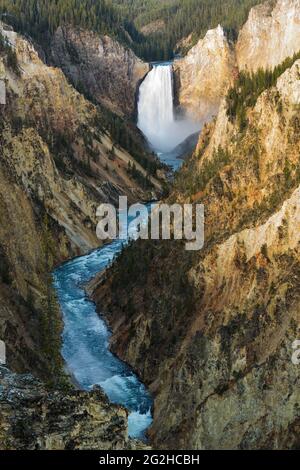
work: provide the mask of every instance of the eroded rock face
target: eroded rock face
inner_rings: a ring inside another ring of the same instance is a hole
[[[14,374],[4,367],[0,366],[0,450],[114,450],[127,449],[131,447],[128,437],[127,428],[127,411],[122,407],[110,404],[100,388],[96,388],[90,393],[75,390],[67,392],[48,392],[42,383],[29,374],[23,375]]]
[[[284,61],[285,58],[292,56],[300,50],[300,0],[279,0],[276,2],[270,1],[262,4],[251,9],[248,20],[240,32],[236,49],[238,65],[240,69],[247,69],[254,71],[260,68],[272,68]]]
[[[221,26],[211,31],[193,47],[183,59],[176,61],[174,66],[176,81],[176,95],[181,106],[187,109],[188,113],[197,118],[207,120],[213,115],[217,113],[222,99],[238,74],[240,70],[247,69],[251,71],[255,71],[260,68],[267,69],[272,69],[287,58],[292,56],[300,50],[300,0],[279,0],[266,2],[251,9],[247,22],[240,31],[236,45],[229,44]]]
[[[146,175],[146,171],[127,151],[115,143],[102,124],[102,116],[98,109],[77,92],[69,83],[61,70],[45,65],[30,42],[0,23],[0,32],[8,38],[16,55],[16,63],[14,68],[8,66],[5,57],[0,57],[1,77],[5,80],[6,92],[6,105],[0,105],[0,261],[0,338],[6,342],[10,367],[17,371],[31,371],[43,378],[51,375],[45,355],[46,342],[49,335],[45,313],[48,295],[51,289],[48,273],[57,264],[72,256],[80,255],[100,245],[96,235],[96,209],[101,202],[118,203],[118,195],[127,195],[131,202],[149,197],[128,171],[128,163],[135,164],[141,173]],[[59,314],[50,316],[57,323],[55,330],[57,335],[56,350],[59,342]]]
[[[198,42],[188,53],[183,59],[175,61],[174,66],[176,85],[179,103],[193,117],[197,119],[204,120],[210,118],[213,114],[217,112],[221,100],[233,79],[234,75],[235,59],[234,52],[232,48],[229,44],[222,27],[218,26],[216,29],[208,31],[205,37]]]
[[[8,62],[5,50],[0,53],[0,72],[6,88],[6,105],[0,105],[0,339],[5,342],[7,365],[16,372],[30,372],[52,387],[60,387],[66,382],[63,372],[63,362],[60,354],[62,322],[52,283],[51,272],[54,266],[70,257],[82,254],[102,244],[96,237],[96,209],[101,202],[117,203],[119,195],[127,195],[132,202],[149,196],[128,172],[128,163],[133,164],[146,176],[146,171],[133,157],[114,141],[102,122],[102,113],[70,85],[61,70],[45,65],[30,42],[0,23],[0,33],[10,42],[12,62]],[[99,388],[89,393],[74,390],[49,392],[43,384],[31,375],[18,375],[0,367],[0,449],[111,449],[142,448],[144,444],[129,441],[127,433],[127,410],[111,405]]]
[[[276,449],[299,448],[300,367],[292,362],[293,342],[299,338],[300,284],[299,260],[300,180],[299,154],[300,146],[299,120],[300,88],[300,60],[278,79],[276,86],[262,93],[253,109],[247,109],[248,127],[241,132],[237,123],[229,121],[224,99],[216,120],[203,130],[195,154],[182,171],[171,198],[180,202],[199,202],[205,205],[205,246],[201,252],[187,253],[179,242],[141,242],[129,249],[95,289],[94,297],[101,309],[105,309],[113,330],[112,350],[135,368],[154,394],[154,422],[150,432],[155,446],[170,449]],[[133,277],[121,273],[135,259]],[[130,293],[130,299],[126,298],[125,291]]]
[[[59,27],[55,34],[51,44],[51,55],[53,63],[62,69],[66,76],[78,87],[95,100],[117,113],[129,116],[133,114],[135,107],[136,95],[139,84],[149,70],[149,65],[138,59],[131,50],[124,47],[108,36],[101,36],[89,31],[67,27]]]

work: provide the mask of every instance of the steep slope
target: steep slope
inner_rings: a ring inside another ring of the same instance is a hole
[[[272,69],[283,62],[286,58],[291,57],[300,50],[300,5],[299,0],[279,0],[275,1],[269,1],[252,8],[247,21],[238,34],[238,39],[236,43],[228,40],[224,30],[220,26],[214,30],[208,31],[207,35],[202,39],[180,60],[175,62],[174,66],[176,81],[176,94],[179,104],[187,109],[190,114],[199,119],[208,118],[217,113],[221,100],[226,94],[229,87],[241,71],[256,72],[259,68]]]
[[[135,113],[135,105],[138,86],[149,70],[149,65],[137,58],[133,52],[108,36],[100,36],[95,33],[86,30],[69,27],[59,27],[54,34],[51,44],[51,59],[54,64],[62,69],[65,74],[77,88],[83,91],[97,102],[122,115],[131,116]]]
[[[255,72],[259,68],[273,68],[282,62],[287,56],[292,56],[300,50],[300,0],[277,0],[277,2],[269,1],[253,8],[250,12],[248,20],[241,30],[239,36],[236,48],[238,65],[240,69],[247,69]]]
[[[247,108],[247,126],[243,129],[227,115],[226,100],[222,103],[217,119],[203,130],[196,152],[180,173],[170,201],[203,203],[205,207],[205,245],[203,251],[187,253],[182,242],[140,242],[124,251],[119,260],[94,289],[94,297],[101,311],[105,310],[113,331],[112,350],[136,369],[155,395],[154,422],[149,434],[155,446],[171,449],[248,449],[267,448],[274,449],[299,447],[299,369],[292,363],[293,343],[297,338],[299,321],[299,214],[300,172],[299,161],[300,139],[299,127],[300,85],[300,64],[299,60],[278,79],[276,86],[263,92],[253,108]]]
[[[6,341],[8,353],[8,364],[16,371],[30,370],[44,378],[56,377],[55,369],[60,364],[60,317],[51,287],[51,279],[48,274],[56,263],[89,250],[99,245],[96,235],[96,208],[102,202],[117,202],[119,194],[127,195],[130,201],[152,198],[160,187],[160,183],[152,176],[126,151],[114,142],[104,126],[101,112],[74,89],[67,81],[61,70],[44,65],[31,43],[1,24],[2,48],[0,54],[1,79],[6,89],[6,104],[0,105],[0,139],[1,147],[0,170],[0,239],[1,275],[0,338]],[[128,169],[129,162],[136,170],[134,179]],[[148,161],[155,174],[156,164],[154,159]]]
[[[211,115],[217,112],[221,99],[224,95],[234,77],[235,57],[234,52],[227,39],[223,27],[219,26],[216,29],[208,31],[205,37],[198,42],[188,53],[183,59],[175,61],[174,65],[175,81],[175,85],[177,92],[177,98],[181,106],[189,112],[193,117],[201,120],[205,120],[211,117]]]

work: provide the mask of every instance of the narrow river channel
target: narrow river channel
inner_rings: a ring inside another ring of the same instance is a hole
[[[122,249],[124,241],[116,240],[110,244],[97,249],[89,254],[69,261],[54,271],[53,275],[54,283],[63,315],[64,324],[62,353],[68,368],[80,386],[86,390],[90,390],[95,384],[100,385],[107,395],[111,402],[125,406],[129,411],[129,437],[143,438],[152,421],[151,411],[152,405],[152,399],[145,387],[129,367],[111,353],[109,349],[110,332],[105,322],[97,313],[95,305],[87,298],[84,287],[95,275],[104,270],[113,259]],[[146,136],[161,160],[175,169],[179,168],[180,162],[170,149],[174,148],[178,143],[195,130],[185,127],[182,133],[177,133],[180,125],[175,119],[173,113],[172,67],[168,63],[161,66],[157,66],[149,73],[140,90],[139,116],[139,126]],[[152,130],[147,127],[152,122],[159,127]],[[154,87],[151,95],[148,90]],[[132,232],[129,237],[135,236]],[[169,137],[170,143],[166,144]],[[167,106],[167,110],[161,109]]]

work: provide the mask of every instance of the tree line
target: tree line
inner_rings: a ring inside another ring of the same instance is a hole
[[[194,42],[205,34],[207,29],[214,28],[220,23],[224,26],[230,38],[234,40],[241,25],[245,22],[250,8],[261,0],[96,0],[0,0],[0,14],[3,20],[11,24],[20,31],[28,34],[45,47],[57,27],[64,24],[69,24],[112,36],[135,51],[137,55],[148,61],[173,59],[178,41],[192,33]],[[146,36],[140,32],[142,27],[158,19],[164,20],[165,26],[162,31],[156,31]]]

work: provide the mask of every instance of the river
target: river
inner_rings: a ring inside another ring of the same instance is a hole
[[[129,410],[129,437],[144,438],[144,432],[149,426],[152,420],[151,415],[152,399],[144,386],[130,368],[110,352],[109,348],[110,332],[105,322],[97,313],[95,304],[87,296],[84,289],[84,285],[99,273],[105,269],[113,259],[122,249],[123,240],[116,240],[86,255],[73,259],[56,269],[53,275],[54,283],[63,315],[64,325],[62,354],[69,370],[83,389],[89,390],[96,384],[101,386],[109,398],[111,402],[123,405]],[[133,238],[134,233],[130,233]]]
[[[111,402],[125,406],[129,411],[129,437],[144,439],[146,430],[152,422],[151,410],[152,406],[152,398],[144,386],[130,368],[110,352],[109,343],[111,334],[103,318],[98,315],[95,305],[86,295],[84,287],[96,274],[104,270],[118,253],[122,250],[124,241],[116,240],[109,244],[104,246],[84,256],[73,259],[56,269],[53,274],[54,284],[63,315],[64,322],[62,355],[68,368],[82,389],[89,390],[96,384],[101,386],[106,393]],[[178,125],[175,121],[173,110],[173,96],[171,70],[171,65],[166,64],[153,68],[141,86],[139,106],[139,125],[160,158],[175,169],[179,168],[180,162],[170,151],[179,141],[184,139],[188,128],[178,136]],[[153,135],[151,126],[155,126],[158,119],[159,125]],[[147,95],[153,86],[151,98]],[[134,237],[134,233],[130,233],[128,237]],[[146,122],[150,119],[150,128]]]

